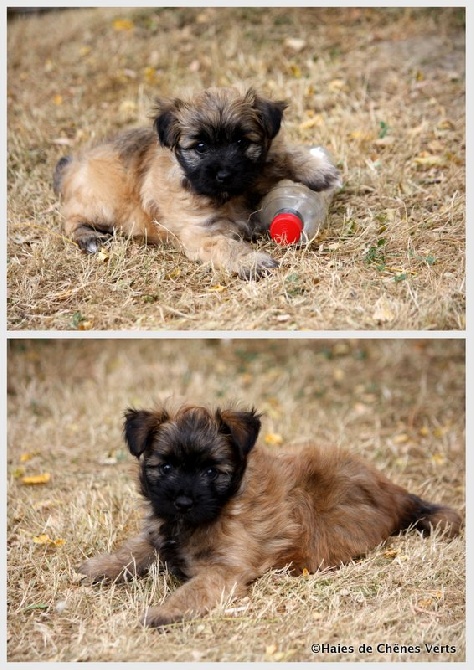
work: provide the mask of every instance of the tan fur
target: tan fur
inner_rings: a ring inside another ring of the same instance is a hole
[[[306,149],[287,146],[280,134],[272,142],[263,140],[265,151],[271,143],[266,163],[256,182],[249,185],[249,193],[233,197],[222,204],[204,195],[198,195],[183,180],[183,172],[173,150],[159,145],[157,134],[151,129],[138,129],[125,132],[114,140],[87,151],[71,160],[57,176],[57,187],[62,196],[65,232],[85,250],[95,252],[102,241],[100,233],[110,233],[115,230],[153,245],[168,240],[181,246],[189,259],[207,263],[245,278],[265,273],[278,264],[268,254],[254,250],[248,242],[263,231],[248,203],[261,197],[281,179],[287,178],[304,183],[326,183],[318,189],[325,211],[334,190],[339,184],[337,171],[325,156],[312,156]],[[252,129],[258,122],[257,112],[248,114],[249,98],[231,89],[211,89],[188,103],[175,102],[183,147],[196,135],[204,121],[206,106],[210,106],[209,99],[217,97],[226,108],[230,123],[237,123],[240,115],[247,128],[245,137],[253,137]],[[259,144],[252,144],[248,152],[257,151]],[[91,237],[91,229],[98,233]]]
[[[158,626],[209,611],[225,596],[245,594],[246,586],[270,569],[288,566],[294,574],[336,566],[362,556],[392,535],[414,525],[427,532],[438,525],[449,537],[458,534],[461,522],[459,515],[450,508],[425,502],[390,481],[381,473],[358,458],[340,450],[323,450],[312,445],[272,450],[257,445],[248,455],[247,467],[238,491],[224,506],[215,520],[182,534],[179,547],[188,581],[174,592],[162,606],[148,610],[143,620],[147,625]],[[104,577],[113,580],[141,574],[156,560],[155,547],[159,546],[162,520],[156,517],[150,507],[141,534],[128,542],[114,554],[98,556],[85,562],[79,569],[92,580]],[[238,441],[245,425],[240,415],[221,413]],[[214,456],[228,457],[223,441],[214,447]],[[205,412],[200,408],[187,408],[183,412]],[[168,419],[160,415],[158,426]],[[150,426],[154,419],[151,414],[147,420]]]

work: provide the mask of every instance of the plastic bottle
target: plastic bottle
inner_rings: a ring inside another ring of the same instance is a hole
[[[314,238],[327,213],[326,199],[302,184],[287,180],[281,180],[262,200],[259,213],[262,223],[268,228],[270,236],[277,244],[284,245],[294,244],[299,245],[304,244]]]
[[[261,205],[260,218],[269,231],[270,236],[277,244],[284,245],[294,244],[298,245],[306,243],[315,237],[326,214],[325,201],[318,194],[302,184],[287,180],[281,180],[263,199]]]

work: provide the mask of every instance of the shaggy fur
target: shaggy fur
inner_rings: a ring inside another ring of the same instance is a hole
[[[307,149],[289,146],[282,138],[280,127],[286,103],[267,100],[251,89],[243,93],[233,88],[210,88],[188,100],[158,100],[154,129],[133,129],[76,157],[63,157],[57,164],[53,182],[56,193],[62,195],[65,232],[85,251],[94,253],[115,229],[153,244],[168,240],[178,243],[190,259],[208,263],[246,279],[263,275],[279,264],[268,254],[256,251],[247,243],[265,231],[257,212],[260,199],[282,178],[297,181],[320,193],[322,211],[326,211],[333,192],[340,184],[338,171],[323,152],[313,156]]]
[[[255,445],[260,428],[260,417],[255,411],[211,410],[197,406],[185,405],[174,410],[126,411],[124,428],[125,438],[131,453],[139,459],[139,479],[141,491],[149,506],[142,532],[112,554],[100,555],[87,561],[78,569],[92,581],[104,579],[115,580],[142,575],[158,557],[183,583],[162,606],[149,609],[142,618],[145,625],[157,627],[188,617],[198,616],[212,609],[223,596],[244,594],[248,584],[270,569],[289,566],[295,574],[336,566],[362,556],[392,535],[413,527],[427,534],[435,527],[441,527],[451,537],[460,531],[460,516],[451,508],[426,502],[390,481],[382,474],[356,457],[339,450],[321,450],[312,445],[273,451]]]

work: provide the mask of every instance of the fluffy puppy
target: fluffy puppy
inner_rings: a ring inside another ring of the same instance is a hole
[[[76,157],[65,157],[58,162],[54,177],[54,191],[62,196],[65,232],[85,251],[94,253],[114,229],[154,244],[167,239],[179,243],[189,259],[208,263],[246,279],[263,275],[279,265],[268,253],[255,251],[248,242],[265,232],[257,211],[261,198],[280,180],[287,179],[302,183],[319,193],[325,212],[334,189],[340,185],[339,173],[323,151],[314,156],[306,149],[288,145],[279,132],[286,103],[269,101],[251,89],[243,93],[234,88],[210,88],[189,99],[158,100],[153,129],[133,129]]]
[[[86,561],[78,568],[90,581],[126,579],[144,574],[157,557],[184,583],[161,606],[150,608],[143,617],[145,625],[158,627],[189,617],[199,616],[213,608],[223,596],[244,594],[248,585],[269,569],[289,566],[295,574],[339,565],[362,556],[392,535],[413,527],[426,534],[438,526],[449,536],[457,535],[461,523],[459,515],[449,507],[427,502],[390,481],[382,474],[353,455],[338,450],[324,451],[312,446],[272,450],[255,445],[261,425],[260,418],[256,411],[212,410],[200,406],[184,405],[175,410],[164,408],[153,411],[128,410],[125,415],[124,434],[129,450],[139,461],[139,484],[148,509],[141,533],[127,542],[114,553],[101,555]]]

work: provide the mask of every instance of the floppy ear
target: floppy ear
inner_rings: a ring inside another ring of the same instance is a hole
[[[284,111],[288,105],[285,101],[272,101],[260,96],[251,88],[246,95],[253,100],[253,106],[257,111],[262,125],[269,140],[272,139],[276,136],[280,129]]]
[[[240,412],[229,410],[222,411],[219,409],[216,410],[216,418],[219,424],[219,428],[220,432],[226,435],[230,435],[234,442],[238,447],[242,455],[246,456],[255,445],[261,426],[260,416],[253,407],[251,411]]]
[[[151,444],[156,431],[160,424],[167,420],[169,417],[165,411],[161,412],[155,412],[140,410],[140,411],[129,408],[124,414],[125,419],[123,429],[125,441],[131,453],[138,458]]]
[[[179,99],[173,100],[158,100],[156,106],[157,115],[154,120],[154,128],[158,135],[159,139],[161,145],[173,149],[178,142],[180,134],[179,123],[177,116],[177,112],[182,103]]]

